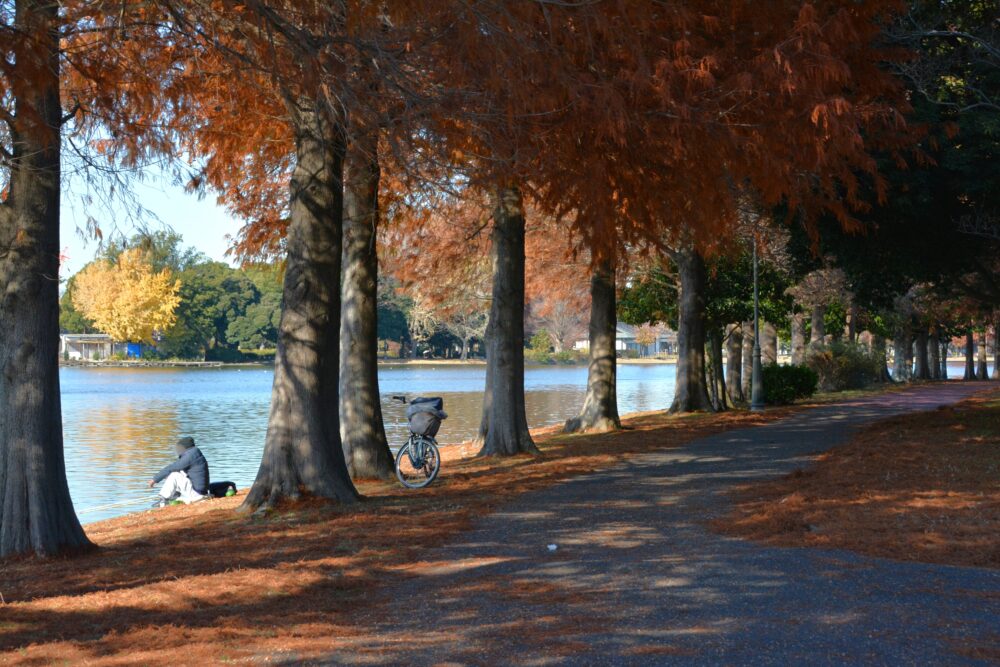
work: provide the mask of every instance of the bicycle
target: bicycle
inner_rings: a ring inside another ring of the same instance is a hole
[[[440,455],[435,438],[441,423],[448,416],[443,410],[443,400],[438,397],[425,398],[419,397],[408,401],[405,396],[393,395],[393,399],[409,405],[407,411],[410,433],[406,443],[397,451],[395,461],[395,472],[398,480],[407,488],[423,488],[435,481],[440,469]]]

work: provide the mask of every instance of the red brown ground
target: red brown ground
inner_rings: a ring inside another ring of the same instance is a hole
[[[492,460],[467,458],[474,451],[458,446],[443,448],[443,472],[439,482],[427,489],[410,493],[393,484],[361,483],[367,501],[346,509],[311,502],[258,519],[235,513],[240,497],[135,514],[86,526],[89,535],[101,548],[78,558],[46,561],[28,560],[0,562],[0,663],[49,664],[62,661],[107,664],[223,662],[293,656],[299,659],[326,653],[364,633],[364,612],[378,596],[381,584],[425,566],[420,557],[426,546],[438,545],[514,495],[546,486],[568,477],[606,468],[628,455],[682,444],[718,431],[771,421],[789,412],[774,410],[763,416],[740,413],[672,417],[659,413],[636,416],[627,422],[630,430],[605,435],[560,436],[541,434],[542,456]],[[570,653],[581,647],[565,646]]]
[[[897,417],[865,428],[846,446],[838,447],[819,457],[815,465],[780,479],[749,485],[735,492],[735,512],[714,526],[725,533],[778,545],[844,548],[871,555],[903,560],[996,568],[1000,567],[1000,391],[934,411]]]

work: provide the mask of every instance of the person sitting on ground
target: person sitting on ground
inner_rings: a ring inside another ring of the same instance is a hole
[[[159,482],[165,481],[159,493],[160,497],[153,506],[163,507],[174,499],[189,504],[203,499],[209,495],[209,471],[207,460],[197,447],[192,437],[181,437],[174,447],[179,459],[160,470],[149,482],[150,489]]]

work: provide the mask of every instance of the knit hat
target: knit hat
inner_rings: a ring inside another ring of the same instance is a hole
[[[189,449],[195,446],[195,440],[191,437],[188,436],[180,438],[175,445],[180,448]]]

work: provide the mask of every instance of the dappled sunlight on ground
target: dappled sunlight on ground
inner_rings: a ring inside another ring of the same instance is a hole
[[[727,533],[783,545],[837,547],[895,559],[1000,568],[1000,402],[1000,395],[994,393],[930,412],[897,417],[864,430],[848,445],[838,447],[819,457],[816,463],[780,479],[748,485],[737,494],[738,508],[733,514],[715,525]]]
[[[420,492],[405,491],[390,483],[366,482],[359,487],[369,500],[347,509],[312,500],[259,519],[234,512],[244,496],[133,514],[85,527],[100,549],[72,560],[0,562],[0,661],[45,664],[61,661],[109,664],[213,662],[254,659],[291,662],[345,647],[371,644],[364,615],[394,582],[417,578],[440,594],[459,575],[500,567],[511,559],[494,556],[443,562],[426,561],[424,554],[519,494],[548,487],[582,474],[608,470],[629,455],[672,447],[721,430],[765,423],[784,415],[787,411],[763,416],[738,413],[676,417],[648,412],[626,423],[630,430],[601,436],[560,436],[554,427],[537,432],[544,455],[495,460],[470,458],[477,451],[469,444],[442,447],[443,468],[438,483]],[[502,631],[556,641],[567,654],[582,648],[561,637],[583,636],[595,617],[582,607],[577,618],[570,612],[551,612],[549,621],[506,619]],[[651,537],[639,527],[618,526],[586,539],[621,549]],[[523,602],[528,590],[557,593],[523,578],[512,583],[496,582],[505,596]],[[407,642],[455,642],[456,636],[424,630],[401,639]],[[358,649],[352,656],[360,664],[378,662],[375,651]],[[567,597],[583,593],[567,588]]]

